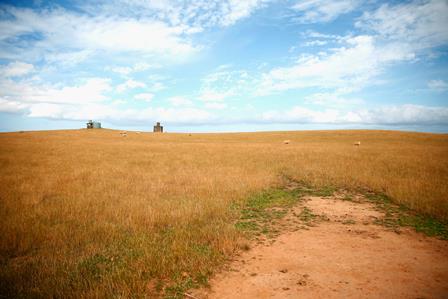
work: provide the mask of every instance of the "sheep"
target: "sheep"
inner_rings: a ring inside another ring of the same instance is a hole
[[[120,132],[120,135],[123,137],[127,137],[127,133],[125,130],[124,132]]]
[[[356,146],[360,146],[361,142],[362,141],[358,141],[353,144]]]
[[[288,144],[292,141],[288,140],[284,140],[283,142],[284,144]]]

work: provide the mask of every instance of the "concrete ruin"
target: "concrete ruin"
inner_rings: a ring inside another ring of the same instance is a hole
[[[163,133],[163,126],[160,125],[160,122],[157,122],[155,126],[153,128],[153,132],[156,133]]]
[[[86,124],[87,125],[87,129],[100,129],[101,127],[101,123],[96,121],[89,120]]]

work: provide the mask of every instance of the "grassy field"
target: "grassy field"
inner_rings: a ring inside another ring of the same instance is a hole
[[[448,135],[379,131],[321,131],[215,134],[158,134],[129,132],[127,137],[121,137],[118,131],[102,129],[13,133],[0,133],[0,234],[1,242],[0,297],[14,296],[42,298],[57,297],[89,298],[102,297],[152,297],[164,288],[164,293],[205,282],[209,274],[237,249],[246,247],[247,243],[235,224],[241,212],[235,206],[265,189],[283,184],[286,178],[320,187],[329,186],[354,190],[367,190],[381,193],[410,208],[443,221],[448,220]],[[354,141],[361,141],[361,147],[353,146]],[[290,145],[282,144],[285,139],[291,140]]]

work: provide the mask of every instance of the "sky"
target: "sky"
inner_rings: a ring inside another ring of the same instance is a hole
[[[384,129],[435,132],[448,132],[448,0],[387,1],[365,0],[190,0],[18,1],[0,1],[0,131],[63,129],[83,128],[89,119],[102,122],[103,127],[132,130],[151,130],[156,121],[160,121],[167,132],[207,132],[330,129]]]

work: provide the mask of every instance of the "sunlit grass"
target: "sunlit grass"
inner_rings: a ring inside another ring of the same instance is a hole
[[[184,284],[206,283],[206,278],[216,267],[237,249],[243,235],[235,224],[241,215],[234,208],[236,203],[243,203],[257,193],[281,185],[285,176],[332,192],[336,188],[371,190],[385,194],[394,201],[425,214],[448,220],[448,135],[377,131],[333,131],[215,134],[136,134],[131,132],[122,138],[117,130],[77,130],[0,134],[0,217],[1,255],[0,288],[6,296],[37,297],[109,297],[152,296],[165,287],[172,289]],[[360,147],[353,146],[353,141],[363,141]],[[285,139],[291,140],[290,144],[282,144]]]

